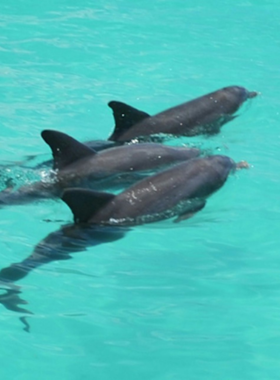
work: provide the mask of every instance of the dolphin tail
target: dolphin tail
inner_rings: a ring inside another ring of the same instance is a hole
[[[27,304],[28,302],[22,299],[19,295],[22,292],[18,289],[14,288],[6,289],[7,288],[3,289],[6,293],[0,295],[0,303],[7,309],[15,312],[22,313],[30,315],[34,314],[30,311],[18,305]],[[30,332],[30,326],[26,319],[28,317],[26,316],[22,316],[18,319],[23,323],[24,327],[23,330],[27,332]]]
[[[33,314],[32,312],[17,305],[23,304],[27,304],[28,302],[20,298],[19,295],[22,292],[17,289],[3,289],[7,292],[4,294],[0,295],[0,303],[2,303],[6,308],[7,309],[12,311],[25,313],[29,314]]]

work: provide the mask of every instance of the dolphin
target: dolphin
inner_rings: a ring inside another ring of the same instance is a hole
[[[243,162],[236,164],[230,157],[219,155],[213,155],[182,162],[149,177],[142,179],[119,194],[115,194],[81,189],[66,189],[63,194],[62,199],[72,210],[75,223],[87,223],[92,225],[133,226],[141,224],[154,222],[169,218],[176,217],[175,223],[188,218],[205,207],[207,198],[223,185],[231,172],[239,168],[248,167]]]
[[[109,101],[108,106],[112,109],[115,122],[115,127],[113,132],[109,138],[110,141],[121,142],[136,140],[139,141],[159,141],[159,139],[164,139],[164,136],[156,136],[162,134],[176,136],[186,136],[191,137],[197,135],[213,135],[219,133],[221,126],[238,116],[234,114],[246,100],[253,98],[259,94],[254,91],[249,91],[243,87],[239,86],[229,86],[194,99],[177,106],[171,108],[152,116],[128,105],[124,103],[116,101]]]
[[[147,175],[151,171],[155,171],[172,164],[191,159],[198,156],[201,153],[199,149],[183,147],[174,147],[153,143],[124,145],[110,149],[104,150],[98,153],[66,134],[55,130],[43,130],[42,137],[52,150],[54,163],[53,166],[54,172],[52,177],[49,181],[44,180],[38,181],[21,187],[15,191],[9,187],[0,193],[0,205],[22,204],[45,198],[55,198],[60,197],[64,188],[76,186],[97,189],[105,189],[109,187],[118,186],[125,184],[130,184]]]
[[[143,179],[117,195],[83,189],[65,189],[61,199],[69,206],[74,216],[74,223],[63,226],[57,231],[51,233],[36,245],[31,255],[20,262],[12,264],[0,271],[0,281],[6,284],[10,284],[23,278],[34,269],[55,260],[65,260],[70,258],[73,253],[83,251],[88,247],[115,241],[122,238],[135,226],[145,223],[149,223],[171,218],[176,222],[180,222],[191,217],[205,207],[207,198],[222,187],[231,172],[235,170],[249,167],[246,162],[235,163],[232,159],[226,156],[217,155],[208,157],[198,158],[178,164],[148,178]]]
[[[87,247],[116,241],[124,237],[133,225],[152,222],[175,217],[175,222],[190,218],[191,216],[204,208],[208,197],[221,188],[227,179],[230,172],[237,169],[248,168],[248,164],[244,161],[236,163],[227,156],[217,156],[198,158],[174,166],[139,182],[118,195],[98,192],[82,189],[66,189],[62,197],[63,201],[69,206],[73,213],[75,223],[63,226],[57,231],[51,233],[36,245],[31,255],[18,263],[14,263],[9,266],[0,270],[0,283],[5,286],[6,293],[0,296],[0,301],[7,309],[29,315],[33,313],[19,305],[28,303],[20,297],[21,290],[13,283],[26,277],[32,270],[56,260],[66,260],[72,258],[71,254],[86,250]],[[30,327],[25,317],[19,317],[24,326],[24,330],[28,332]]]

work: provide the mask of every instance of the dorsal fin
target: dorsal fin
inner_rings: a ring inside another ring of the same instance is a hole
[[[75,223],[85,223],[89,221],[92,216],[114,198],[115,198],[115,195],[110,193],[93,191],[91,190],[76,188],[70,188],[65,190],[63,194],[61,199],[68,205],[74,215],[74,219]]]
[[[113,115],[115,122],[115,126],[114,130],[112,134],[108,140],[113,141],[118,138],[121,134],[130,128],[137,123],[151,116],[149,114],[143,111],[137,109],[124,103],[117,101],[111,101],[107,104],[113,111]]]
[[[62,169],[68,165],[82,158],[90,156],[96,154],[94,150],[79,142],[70,136],[64,133],[58,131],[52,130],[43,130],[41,135],[44,140],[50,147],[52,151],[54,162],[53,169]]]

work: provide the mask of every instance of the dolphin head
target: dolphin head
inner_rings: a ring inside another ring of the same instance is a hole
[[[225,87],[224,90],[225,91],[229,94],[239,99],[241,103],[249,99],[256,97],[259,93],[255,91],[250,91],[245,88],[241,86],[228,86],[230,87]]]
[[[226,180],[226,179],[230,173],[236,169],[236,164],[234,160],[227,156],[219,155],[208,156],[208,160],[215,169],[224,180]]]

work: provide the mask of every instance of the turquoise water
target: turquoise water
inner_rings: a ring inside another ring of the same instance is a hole
[[[79,0],[36,2],[28,0],[17,0],[0,4],[0,94],[0,162],[22,161],[27,154],[40,154],[44,159],[49,157],[49,149],[41,139],[40,132],[46,128],[59,129],[81,140],[107,138],[112,131],[113,121],[111,110],[106,105],[109,100],[121,100],[152,114],[228,85],[240,85],[262,94],[243,108],[241,116],[223,127],[221,134],[211,138],[198,137],[190,141],[238,160],[246,159],[253,167],[232,176],[221,190],[210,198],[206,208],[192,219],[175,225],[167,222],[135,228],[124,239],[74,254],[72,260],[54,262],[35,271],[18,283],[33,315],[28,318],[30,333],[25,332],[17,314],[0,305],[1,353],[0,378],[20,380],[41,379],[153,379],[157,380],[184,379],[278,379],[280,367],[280,267],[279,244],[280,184],[278,159],[280,144],[279,118],[280,78],[279,66],[280,44],[279,23],[280,9],[279,0],[207,0],[202,1],[160,0],[135,2],[122,0],[112,2]],[[34,204],[2,209],[0,223],[0,258],[2,267],[24,259],[41,239],[73,218],[69,210],[62,202],[47,201]],[[22,182],[32,179],[32,174],[19,167],[11,167],[11,174]],[[187,141],[178,140],[177,145]]]

